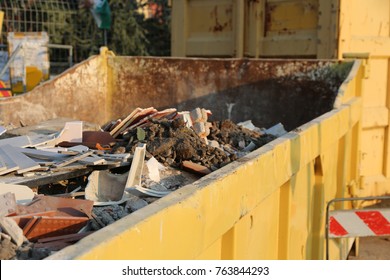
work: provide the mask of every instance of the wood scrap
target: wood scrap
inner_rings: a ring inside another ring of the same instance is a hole
[[[93,154],[93,151],[90,151],[83,153],[72,157],[68,159],[61,162],[56,163],[52,166],[56,168],[63,167],[70,164],[83,159]]]
[[[121,133],[127,129],[128,127],[129,126],[139,121],[146,116],[151,115],[149,114],[154,113],[158,111],[154,108],[152,107],[149,107],[149,108],[137,110],[138,108],[134,111],[138,111],[129,115],[132,115],[132,117],[128,119],[128,120],[117,132],[113,133],[111,132],[110,134],[115,138]]]
[[[131,112],[125,119],[113,128],[110,132],[111,135],[115,138],[119,135],[122,130],[126,128],[126,125],[128,125],[128,122],[139,112],[143,110],[141,108],[137,108]]]

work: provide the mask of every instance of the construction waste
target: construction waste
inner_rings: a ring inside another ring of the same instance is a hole
[[[14,136],[2,126],[0,145],[0,259],[42,259],[127,215],[228,164],[282,135],[286,132],[280,123],[269,129],[261,129],[254,126],[250,120],[236,124],[229,120],[217,121],[210,121],[211,111],[201,108],[196,108],[191,111],[179,112],[173,108],[160,111],[151,107],[144,109],[138,107],[125,118],[108,122],[96,131],[84,130],[82,121],[74,121],[66,122],[61,131],[53,133],[38,133]]]

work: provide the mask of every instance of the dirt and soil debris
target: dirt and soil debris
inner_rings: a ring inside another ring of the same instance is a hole
[[[124,140],[128,142],[125,148],[126,152],[133,152],[138,143],[142,142],[146,142],[147,146],[148,157],[154,156],[160,162],[173,167],[180,167],[183,161],[189,160],[207,167],[212,170],[216,170],[235,160],[242,155],[243,151],[251,142],[255,144],[255,149],[275,139],[273,135],[267,135],[247,129],[234,123],[229,120],[211,122],[210,133],[208,139],[214,146],[207,144],[190,128],[188,128],[182,119],[174,119],[173,121],[152,119],[150,126],[144,128],[145,134],[145,141],[140,141],[137,137],[137,128],[132,129],[124,136]],[[123,153],[123,144],[119,144],[113,148],[114,153],[118,150]]]

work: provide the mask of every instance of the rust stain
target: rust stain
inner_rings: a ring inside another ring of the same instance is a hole
[[[232,12],[232,8],[231,6],[226,9],[225,10],[226,15],[230,16],[229,17],[229,20],[223,23],[220,22],[218,15],[218,6],[216,5],[213,9],[210,14],[211,18],[215,18],[215,22],[214,26],[209,28],[209,31],[214,33],[219,32],[221,32],[228,28],[230,29],[228,30],[232,30],[232,21],[231,16]]]
[[[275,6],[270,4],[266,3],[265,8],[265,17],[264,36],[267,36],[267,32],[272,29],[272,22],[271,15],[275,8]]]

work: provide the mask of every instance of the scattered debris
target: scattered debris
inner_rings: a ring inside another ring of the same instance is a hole
[[[144,109],[138,107],[125,118],[111,121],[104,125],[100,131],[83,131],[83,121],[66,122],[63,129],[59,132],[54,133],[17,136],[0,140],[0,176],[0,224],[2,228],[0,253],[1,259],[42,259],[54,252],[75,243],[86,236],[136,211],[186,185],[191,183],[241,157],[285,133],[283,125],[279,124],[267,130],[255,127],[251,121],[235,124],[229,120],[217,121],[210,121],[211,111],[201,108],[196,108],[191,111],[178,112],[173,108],[160,111],[152,107]],[[33,191],[31,186],[37,186],[37,190]]]

